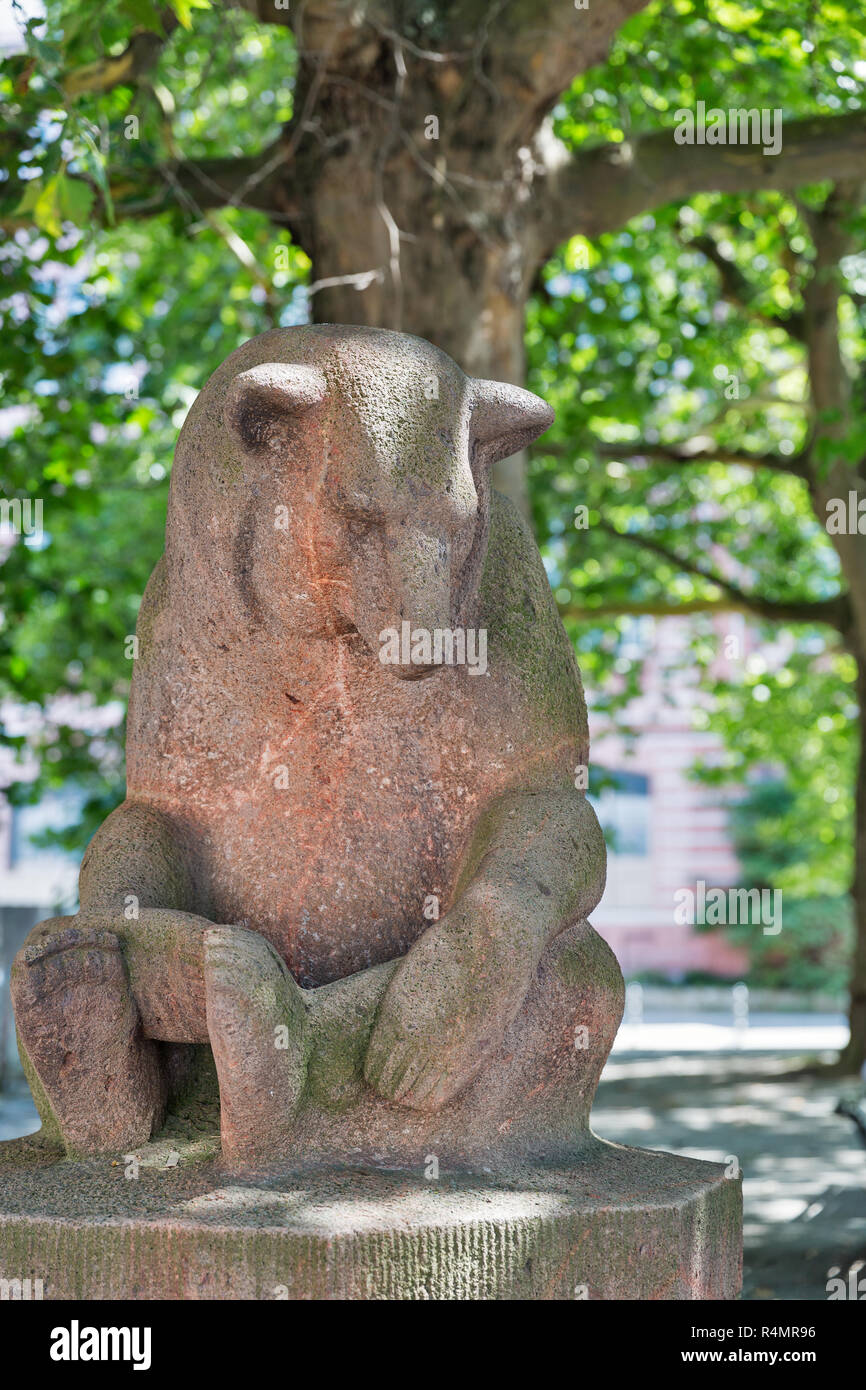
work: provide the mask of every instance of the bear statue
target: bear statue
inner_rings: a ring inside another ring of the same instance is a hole
[[[21,1054],[47,1133],[76,1157],[123,1152],[159,1134],[194,1066],[215,1068],[222,1161],[237,1168],[282,1163],[423,1163],[426,1155],[489,1167],[574,1155],[591,1142],[588,1108],[622,1013],[622,977],[610,950],[585,920],[603,894],[606,849],[586,794],[587,716],[578,671],[535,544],[517,508],[490,488],[491,465],[524,447],[552,423],[551,408],[525,389],[469,377],[442,351],[411,335],[363,327],[316,325],[269,331],[238,348],[207,381],[180,432],[169,495],[165,548],[141,601],[128,721],[128,795],[92,839],[81,864],[79,912],[35,927],[13,965],[12,990]]]

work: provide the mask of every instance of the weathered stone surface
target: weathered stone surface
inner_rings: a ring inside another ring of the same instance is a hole
[[[15,962],[13,987],[22,1046],[46,1123],[72,1154],[110,1152],[148,1140],[171,1101],[172,1048],[210,1044],[220,1078],[223,1155],[239,1164],[364,1150],[400,1163],[410,1146],[436,1135],[445,1156],[539,1154],[580,1146],[589,1100],[621,1013],[620,972],[585,920],[602,893],[606,860],[599,826],[574,772],[588,763],[587,717],[577,669],[532,538],[510,505],[490,496],[489,467],[550,424],[550,408],[520,388],[468,378],[445,354],[415,338],[377,330],[320,326],[270,332],[244,345],[212,376],[181,430],[172,478],[164,554],[143,597],[129,716],[127,799],[92,840],[81,867],[79,916],[40,924]],[[435,647],[436,632],[467,641],[462,664]],[[383,662],[389,631],[399,635],[393,662]],[[558,937],[578,930],[570,955]]]
[[[6,1277],[43,1278],[45,1299],[534,1299],[733,1299],[740,1289],[740,1181],[723,1178],[720,1166],[595,1142],[568,1168],[518,1168],[508,1179],[441,1170],[437,1180],[425,1180],[422,1169],[389,1173],[360,1167],[254,1179],[223,1174],[209,1161],[186,1166],[190,1146],[180,1143],[178,1167],[165,1168],[169,1145],[144,1145],[137,1181],[126,1181],[122,1164],[68,1162],[48,1168],[0,1167],[0,1272]]]
[[[581,680],[534,542],[515,511],[489,489],[489,468],[546,429],[553,412],[528,391],[469,378],[444,354],[418,339],[378,330],[322,326],[273,331],[244,345],[217,370],[192,407],[175,452],[164,552],[143,596],[129,713],[127,798],[93,838],[81,865],[79,914],[39,924],[14,962],[12,989],[23,1059],[44,1124],[40,1139],[0,1152],[0,1248],[9,1278],[31,1263],[56,1297],[265,1297],[278,1284],[292,1297],[572,1297],[585,1284],[593,1297],[733,1297],[739,1282],[738,1190],[710,1165],[603,1146],[589,1131],[589,1106],[623,1011],[623,980],[615,959],[587,921],[605,886],[605,843],[584,791],[589,748]],[[220,1177],[207,1164],[123,1180],[123,1166],[70,1160],[154,1150],[153,1135],[191,1155],[219,1146]],[[421,1176],[431,1164],[443,1173],[437,1185]]]

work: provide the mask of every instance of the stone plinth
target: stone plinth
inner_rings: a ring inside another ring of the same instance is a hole
[[[734,1299],[741,1285],[741,1187],[719,1165],[596,1142],[570,1166],[536,1166],[508,1177],[443,1171],[432,1181],[417,1170],[397,1172],[364,1167],[231,1177],[192,1144],[143,1146],[137,1180],[126,1179],[123,1163],[42,1160],[24,1145],[6,1146],[0,1173],[0,1276],[43,1280],[45,1299],[368,1299],[395,1300]]]

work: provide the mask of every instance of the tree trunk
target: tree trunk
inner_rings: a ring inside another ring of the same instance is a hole
[[[645,0],[618,0],[594,18],[559,4],[550,8],[550,26],[545,30],[544,15],[508,9],[488,31],[490,8],[469,1],[448,15],[449,32],[439,61],[425,51],[427,40],[398,37],[393,31],[343,33],[323,61],[320,44],[302,47],[292,137],[296,144],[290,179],[305,194],[289,219],[293,236],[312,258],[313,319],[320,322],[364,323],[416,334],[442,347],[468,374],[522,384],[525,377],[524,330],[528,294],[548,248],[538,222],[536,197],[543,167],[540,141],[546,114],[575,73],[602,54],[615,27]],[[496,484],[526,510],[525,469],[513,459],[493,476]]]
[[[849,217],[862,201],[864,186],[839,183],[832,189],[821,210],[807,214],[817,254],[812,275],[804,288],[804,317],[811,399],[815,423],[811,449],[814,458],[820,459],[819,446],[831,446],[828,463],[813,467],[809,489],[819,524],[827,526],[828,504],[834,499],[847,499],[849,491],[862,492],[865,486],[859,470],[852,468],[841,449],[835,452],[851,426],[851,385],[839,341],[840,260],[853,249]],[[850,982],[850,1038],[838,1061],[837,1069],[844,1073],[857,1073],[866,1061],[866,544],[861,533],[845,531],[830,535],[847,582],[850,601],[850,628],[842,634],[857,661],[858,730],[858,758],[855,787],[854,859],[851,889],[855,936]]]
[[[524,328],[529,287],[536,272],[536,258],[528,238],[517,231],[516,193],[509,180],[498,179],[493,199],[488,188],[463,187],[455,203],[456,185],[448,193],[402,143],[388,155],[388,134],[384,129],[350,144],[344,154],[327,162],[327,174],[315,180],[306,203],[305,224],[298,229],[312,259],[312,315],[316,322],[363,323],[419,335],[443,349],[470,375],[522,384],[525,377]],[[498,465],[494,483],[527,512],[525,458],[519,456]],[[424,150],[425,101],[418,106],[411,138],[424,158],[446,165],[433,140]],[[497,154],[478,148],[472,167],[496,169]]]
[[[437,344],[471,375],[522,384],[525,373],[523,338],[527,297],[540,264],[573,226],[556,235],[538,209],[539,184],[546,186],[552,147],[560,162],[568,156],[546,129],[547,116],[575,76],[604,58],[614,32],[647,0],[605,0],[604,4],[576,7],[567,0],[515,0],[492,6],[488,0],[459,0],[438,10],[419,3],[321,7],[312,2],[280,13],[269,0],[241,0],[263,19],[293,25],[300,60],[289,140],[290,183],[274,201],[283,206],[295,240],[309,253],[313,267],[313,318],[320,322],[363,323],[416,334]],[[496,468],[494,483],[527,511],[524,460],[509,460]]]
[[[866,1056],[866,656],[858,655],[857,691],[860,714],[858,727],[860,732],[855,794],[854,872],[851,888],[855,935],[851,967],[849,1013],[850,1038],[838,1061],[838,1070],[844,1074],[856,1074],[861,1070]]]

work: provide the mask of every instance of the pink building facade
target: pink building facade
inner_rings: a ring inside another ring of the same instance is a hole
[[[725,802],[718,789],[705,787],[690,778],[690,770],[697,761],[712,762],[720,750],[718,738],[696,726],[695,713],[704,701],[687,658],[688,629],[683,619],[646,620],[637,625],[635,655],[646,654],[641,695],[628,709],[625,721],[637,736],[628,741],[590,714],[592,767],[615,775],[616,785],[592,797],[609,840],[608,881],[603,900],[592,916],[593,923],[614,949],[626,977],[649,971],[676,980],[693,971],[739,979],[746,970],[746,955],[719,931],[696,931],[691,924],[676,921],[677,889],[694,889],[699,880],[718,888],[739,883],[739,865],[731,844]],[[740,620],[735,616],[725,619],[725,627],[736,628]]]

